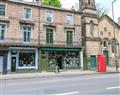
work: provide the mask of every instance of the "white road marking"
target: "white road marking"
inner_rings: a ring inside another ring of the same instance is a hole
[[[115,86],[117,87],[110,87],[106,88],[107,90],[116,89],[120,89],[120,86]]]
[[[78,94],[80,92],[76,91],[74,92],[70,92],[66,93],[54,94],[55,95],[69,95]]]

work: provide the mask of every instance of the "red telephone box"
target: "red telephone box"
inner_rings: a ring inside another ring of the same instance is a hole
[[[106,59],[105,55],[101,54],[99,54],[97,55],[97,59],[96,70],[99,72],[106,72]]]

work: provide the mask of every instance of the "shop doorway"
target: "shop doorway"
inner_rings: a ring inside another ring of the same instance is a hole
[[[57,63],[60,69],[63,69],[62,58],[62,56],[57,56]]]
[[[91,68],[94,69],[96,68],[96,56],[92,55],[90,58]]]
[[[0,73],[4,72],[3,71],[3,58],[4,57],[0,56]]]
[[[15,72],[16,70],[16,66],[17,58],[15,57],[11,57],[11,72]]]

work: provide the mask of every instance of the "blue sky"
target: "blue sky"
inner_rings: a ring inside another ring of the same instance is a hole
[[[109,10],[109,14],[108,14],[111,18],[112,16],[112,9],[111,11],[112,7],[111,8],[112,4],[112,1],[114,0],[96,0],[96,3],[98,3],[105,7],[106,8],[110,9]],[[115,21],[117,22],[118,21],[118,17],[120,17],[120,0],[116,0],[116,2],[114,4],[114,11]],[[74,5],[75,5],[76,2],[79,2],[79,0],[60,0],[62,3],[62,7],[65,8],[70,8]],[[24,0],[27,1],[33,1],[31,0]]]

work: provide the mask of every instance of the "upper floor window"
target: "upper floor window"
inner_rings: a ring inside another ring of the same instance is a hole
[[[47,44],[53,44],[53,29],[51,28],[46,28],[46,40]]]
[[[24,8],[24,19],[31,19],[31,9],[29,8]]]
[[[0,16],[5,16],[5,5],[1,4],[0,5]]]
[[[67,24],[72,24],[72,15],[67,15],[66,20],[67,20]]]
[[[73,43],[73,32],[71,31],[67,31],[67,45],[72,45]]]
[[[92,21],[90,21],[90,33],[93,38],[94,36],[94,22]]]
[[[5,24],[0,24],[0,41],[3,40],[4,40],[5,32]]]
[[[49,22],[53,22],[53,13],[51,12],[47,12],[46,15],[47,18],[45,19]]]
[[[23,26],[23,31],[22,29],[23,33],[23,38],[24,42],[30,42],[31,40],[31,32],[32,30],[30,26]]]

